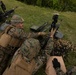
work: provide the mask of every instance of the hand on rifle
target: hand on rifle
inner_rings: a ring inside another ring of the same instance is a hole
[[[38,33],[39,36],[43,36],[47,34],[46,32],[38,32]]]
[[[50,37],[53,38],[56,31],[57,30],[52,28],[50,32]]]

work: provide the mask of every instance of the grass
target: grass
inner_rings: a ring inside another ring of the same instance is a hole
[[[15,14],[17,14],[23,17],[25,21],[24,22],[24,28],[26,32],[29,32],[29,28],[33,25],[41,25],[46,22],[49,22],[51,25],[53,13],[57,12],[61,15],[59,17],[60,29],[59,29],[64,35],[64,39],[66,39],[70,41],[74,44],[76,44],[76,12],[68,12],[70,11],[66,12],[59,12],[55,10],[48,8],[41,7],[29,5],[27,5],[23,3],[19,2],[15,0],[3,0],[3,1],[5,4],[7,8],[7,10],[8,10],[16,6],[17,6],[19,7],[15,10]],[[75,61],[76,54],[74,52],[70,52],[72,53],[69,53],[69,57],[68,60],[70,61],[66,62],[65,63],[68,68],[69,67],[73,65],[76,65],[76,59]],[[39,73],[35,75],[45,75],[43,72],[43,71],[39,72],[37,72]],[[42,70],[43,70],[43,68],[39,69]]]

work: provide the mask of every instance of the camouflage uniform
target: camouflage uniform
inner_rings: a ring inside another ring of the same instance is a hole
[[[13,58],[12,61],[12,63],[15,57],[16,59],[17,52],[23,56],[21,57],[25,59],[25,62],[30,63],[31,63],[32,59],[33,60],[35,61],[35,65],[33,66],[34,68],[32,72],[32,74],[35,74],[39,68],[45,64],[47,60],[47,55],[50,55],[51,50],[52,52],[53,46],[53,39],[52,41],[50,37],[49,39],[46,46],[42,51],[41,48],[39,40],[35,39],[33,39],[38,36],[39,35],[34,33],[31,37],[34,37],[34,38],[31,38],[26,39],[19,49],[18,49]],[[33,36],[33,35],[34,35],[35,36]],[[27,69],[28,69],[28,68],[27,67]]]
[[[74,66],[71,70],[66,73],[65,73],[59,68],[56,69],[56,71],[57,75],[76,75],[76,66]]]
[[[51,55],[62,56],[63,56],[64,59],[67,59],[68,55],[69,52],[73,50],[74,50],[72,43],[66,40],[60,39],[56,40],[54,40],[54,49],[52,53],[54,53]]]
[[[20,50],[22,55],[27,58],[26,61],[30,62],[34,57],[38,55],[39,52],[41,47],[40,48],[40,44],[38,40],[33,38],[28,38],[30,39],[25,40],[23,44],[21,45]]]
[[[33,74],[35,74],[38,71],[38,69],[40,69],[47,62],[48,59],[48,57],[52,51],[53,49],[53,45],[54,43],[53,43],[53,40],[50,37],[49,38],[47,38],[48,36],[46,36],[46,38],[42,41],[41,40],[38,40],[41,41],[40,43],[44,44],[46,39],[48,39],[46,44],[45,47],[40,49],[40,50],[38,54],[34,59],[35,60],[36,66],[35,66],[35,69],[33,70]],[[41,44],[40,44],[41,45]],[[42,46],[41,47],[42,47]]]
[[[76,75],[76,66],[74,66],[72,70],[72,75]]]
[[[70,75],[76,75],[76,66],[73,66],[69,71],[68,69],[67,74]]]
[[[12,66],[12,63],[18,54],[20,54],[22,57],[24,61],[25,59],[25,63],[26,63],[29,64],[30,62],[30,65],[33,60],[36,62],[38,62],[40,61],[36,61],[35,58],[38,54],[40,50],[41,49],[40,44],[38,40],[33,38],[28,38],[28,40],[27,38],[18,50],[17,50],[13,57],[11,64]],[[27,71],[28,73],[30,69],[28,69],[29,65],[25,70],[26,70],[25,73]],[[32,64],[34,68],[35,68],[35,65],[36,63],[34,65]],[[32,67],[31,69],[33,69]],[[30,73],[29,75],[31,75]],[[25,64],[25,65],[26,65],[27,64]],[[38,65],[38,64],[37,63],[37,65]],[[36,66],[36,68],[37,68],[37,67]],[[37,69],[35,69],[35,70],[36,70]],[[32,71],[32,73],[33,73],[33,72]]]
[[[67,74],[63,72],[60,68],[56,68],[56,74],[59,75],[65,75]]]
[[[12,59],[12,57],[15,52],[20,46],[23,41],[24,37],[24,35],[23,37],[24,33],[23,29],[22,29],[15,27],[15,25],[11,26],[12,27],[9,26],[7,27],[1,37],[0,40],[4,41],[5,39],[5,43],[9,38],[7,36],[11,37],[10,38],[10,41],[8,42],[6,46],[2,46],[4,45],[1,43],[4,43],[0,41],[0,75],[2,75],[2,74],[7,66],[8,62],[10,59],[11,57]],[[20,17],[18,15],[14,15],[13,18],[14,18],[13,21],[15,20],[15,23],[17,19],[17,23],[22,21],[22,19],[20,19]],[[4,35],[8,35],[6,36],[4,38]],[[19,21],[18,19],[19,17]],[[1,40],[1,38],[2,38],[2,39]]]
[[[53,41],[50,37],[49,40],[48,39],[47,44],[44,49],[40,50],[39,54],[35,59],[36,64],[35,68],[33,72],[33,74],[35,74],[37,70],[47,62],[48,58],[48,57],[53,49]]]

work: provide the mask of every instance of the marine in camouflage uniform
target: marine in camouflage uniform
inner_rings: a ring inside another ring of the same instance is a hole
[[[37,33],[33,33],[32,37],[38,39],[39,43],[40,43],[40,47],[42,48],[38,48],[40,49],[39,52],[36,52],[38,53],[34,56],[33,60],[34,59],[36,64],[32,73],[33,74],[35,74],[38,70],[39,68],[40,70],[40,66],[41,67],[47,62],[48,58],[49,57],[51,52],[52,52],[53,48],[54,41],[48,36],[50,35],[48,35],[44,32],[41,32]],[[42,40],[37,38],[39,37],[37,36],[41,36],[45,38],[44,39],[42,38],[44,40],[40,41]],[[30,54],[30,51],[31,49],[28,51],[28,48],[27,50]],[[26,52],[21,52],[26,54],[28,53]],[[32,55],[34,52],[33,50]],[[31,43],[33,41],[32,39]],[[23,45],[24,47],[26,46],[24,45]],[[23,50],[22,47],[21,49]],[[37,44],[36,46],[38,46]],[[29,54],[28,56],[30,56]],[[45,45],[45,43],[46,43],[46,44]],[[42,45],[43,46],[41,46],[41,45]],[[25,50],[26,50],[26,49],[25,48]]]
[[[1,35],[0,42],[0,75],[2,75],[2,74],[6,68],[8,63],[8,62],[15,52],[20,46],[22,44],[24,37],[23,23],[22,25],[23,21],[23,19],[19,16],[18,15],[14,15],[11,20],[11,22],[12,26],[8,26],[5,30],[3,34]]]
[[[29,38],[27,39],[26,39],[19,49],[16,51],[13,57],[11,64],[12,66],[12,61],[13,63],[15,59],[18,54],[21,55],[23,60],[25,60],[25,63],[27,63],[23,65],[27,66],[26,65],[28,66],[24,68],[26,69],[24,70],[26,70],[24,74],[26,74],[26,71],[31,74],[28,75],[31,75],[33,73],[33,69],[36,70],[34,69],[36,64],[36,63],[37,62],[39,62],[35,60],[35,58],[38,54],[41,48],[40,45],[39,40],[33,38]],[[30,66],[32,65],[30,65],[32,61],[34,61],[35,63],[32,63],[33,67],[34,68],[31,67],[32,73],[30,71],[29,66]],[[26,64],[30,64],[28,65]],[[22,64],[23,64],[23,63],[22,62]],[[11,66],[10,65],[10,67],[11,67]]]
[[[42,65],[46,63],[50,55],[53,56],[57,56],[55,55],[59,56],[63,56],[64,57],[67,56],[68,52],[71,51],[72,47],[72,44],[68,41],[61,39],[51,39],[51,37],[49,37],[49,38],[46,45],[45,45],[44,49],[40,50],[40,53],[39,54],[35,59],[37,66],[35,68],[33,73],[35,73]],[[57,68],[56,71],[57,71],[57,75],[67,75],[67,74],[63,72],[60,68]],[[45,39],[44,42],[46,39],[45,37]],[[66,56],[64,56],[64,55],[65,55]]]
[[[36,65],[34,70],[33,73],[33,74],[37,72],[39,68],[40,69],[44,64],[46,64],[47,61],[49,57],[51,52],[52,52],[53,48],[53,40],[50,39],[52,38],[50,38],[47,43],[47,44],[44,49],[41,49],[38,56],[35,58]]]
[[[49,40],[48,39],[47,44],[44,49],[41,49],[41,47],[40,43],[38,39],[38,36],[42,35],[40,36],[44,35],[43,36],[47,34],[43,32],[38,32],[40,33],[31,33],[26,37],[29,38],[25,40],[19,49],[18,49],[13,57],[11,64],[12,64],[12,63],[16,57],[18,53],[19,54],[21,55],[24,60],[25,58],[25,62],[27,62],[28,65],[30,63],[31,65],[31,63],[34,59],[35,65],[33,65],[34,69],[32,70],[32,74],[35,74],[39,68],[45,64],[48,58],[48,54],[49,56],[51,51],[52,51],[53,45],[53,39],[52,41],[50,37]],[[26,71],[29,69],[27,68],[26,67],[27,70]],[[26,65],[27,64],[25,64],[25,65]],[[31,69],[32,69],[32,68],[31,67]],[[30,75],[31,75],[31,74],[30,73]]]
[[[49,40],[48,40],[46,45],[45,48],[40,50],[39,54],[35,59],[36,64],[35,68],[33,72],[34,75],[38,70],[39,69],[45,64],[46,64],[47,61],[49,57],[51,52],[52,52],[53,48],[53,44],[54,44],[52,39],[50,37]]]

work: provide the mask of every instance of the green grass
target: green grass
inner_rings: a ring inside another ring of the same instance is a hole
[[[23,17],[25,21],[24,22],[25,31],[28,32],[29,32],[29,28],[33,25],[41,25],[45,22],[47,22],[51,23],[52,21],[53,12],[54,13],[59,11],[57,11],[53,10],[53,9],[41,7],[29,5],[27,5],[23,3],[19,2],[15,0],[3,0],[3,1],[5,4],[7,8],[7,10],[8,10],[16,6],[18,6],[18,7],[15,12],[17,14],[18,14]],[[64,39],[66,39],[70,41],[74,44],[76,44],[76,12],[59,12],[60,16],[59,17],[60,29],[59,29],[64,35]],[[66,66],[69,66],[76,65],[76,62],[75,58],[76,56],[74,52],[73,52],[69,54],[69,59],[68,57],[69,61],[64,63],[66,63]],[[42,71],[37,74],[39,75],[46,75],[42,72],[44,71]],[[43,68],[40,69],[43,70]]]

